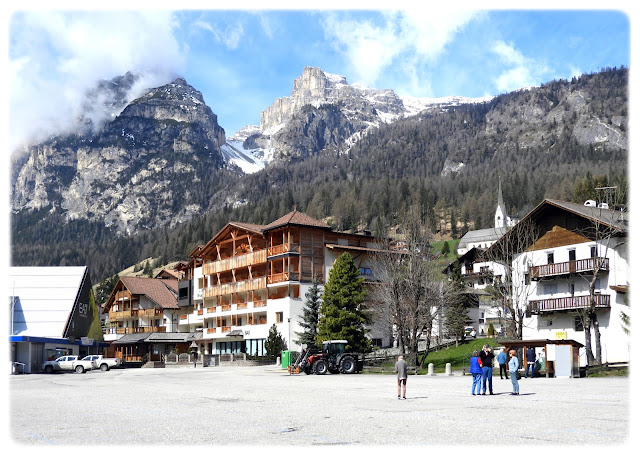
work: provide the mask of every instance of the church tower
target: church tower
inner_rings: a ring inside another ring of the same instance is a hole
[[[501,186],[501,181],[499,178],[498,199],[498,203],[494,217],[494,224],[495,228],[507,228],[508,222],[507,218],[507,214],[503,198]]]

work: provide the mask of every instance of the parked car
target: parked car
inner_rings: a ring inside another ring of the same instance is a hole
[[[51,361],[47,361],[43,363],[42,368],[46,373],[51,373],[59,371],[74,371],[77,373],[85,373],[93,368],[93,362],[91,361],[78,359],[78,356],[63,356]]]
[[[88,355],[81,360],[85,361],[85,360],[93,362],[93,368],[98,369],[102,371],[107,371],[112,368],[122,367],[122,359],[116,358],[108,358],[101,355]]]
[[[473,326],[469,326],[464,328],[464,337],[466,338],[468,338],[466,337],[475,339],[476,337],[476,332]]]

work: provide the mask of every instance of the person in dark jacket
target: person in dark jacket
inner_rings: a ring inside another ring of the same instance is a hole
[[[534,349],[530,347],[530,348],[527,349],[526,353],[526,357],[527,365],[525,373],[525,378],[529,377],[528,376],[529,369],[531,369],[531,375],[532,379],[534,377],[535,369],[536,354]]]
[[[472,375],[472,395],[480,395],[480,391],[482,374],[482,367],[480,366],[479,353],[476,349],[471,356],[470,363],[470,372]]]
[[[503,370],[504,372],[504,379],[508,379],[509,377],[508,373],[507,372],[507,361],[508,361],[506,353],[505,354],[504,350],[497,355],[496,359],[499,365],[500,371],[500,376],[502,380],[503,378]]]
[[[480,354],[480,359],[482,366],[482,395],[486,395],[487,384],[487,380],[489,385],[489,394],[493,396],[492,383],[493,359],[495,357],[489,346],[485,344],[483,347],[483,351]]]

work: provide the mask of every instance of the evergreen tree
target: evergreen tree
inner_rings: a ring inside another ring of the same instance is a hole
[[[119,275],[115,274],[99,283],[96,288],[95,297],[95,301],[98,308],[99,309],[105,304],[110,295],[112,291],[115,287],[119,280]]]
[[[449,242],[445,240],[441,250],[441,254],[446,256],[450,253],[450,249]]]
[[[150,264],[149,265],[149,261],[145,261],[144,269],[143,270],[143,274],[149,277],[152,277],[153,273],[153,270]]]
[[[294,332],[298,337],[298,344],[306,344],[308,348],[316,346],[316,337],[318,333],[319,312],[322,301],[321,298],[321,291],[318,285],[318,281],[314,278],[313,282],[311,287],[305,295],[306,299],[303,309],[302,321],[300,325],[305,330],[302,332]]]
[[[349,350],[361,352],[368,352],[371,348],[370,340],[365,336],[366,331],[364,324],[371,322],[371,316],[364,307],[364,299],[366,292],[363,286],[364,279],[360,275],[359,271],[349,253],[345,253],[338,257],[329,273],[329,278],[324,287],[323,301],[321,307],[321,317],[318,324],[318,334],[315,342],[320,345],[322,341],[343,339],[347,341]]]
[[[268,357],[277,357],[281,355],[281,351],[286,350],[286,344],[284,339],[278,331],[276,324],[274,323],[269,330],[268,336],[265,342],[265,349]]]

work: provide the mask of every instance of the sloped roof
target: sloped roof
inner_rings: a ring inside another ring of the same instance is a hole
[[[66,326],[77,299],[88,267],[79,267],[10,267],[8,275],[9,296],[14,298],[13,335],[49,337],[63,337]]]
[[[616,229],[627,231],[628,227],[629,214],[613,210],[598,207],[586,206],[582,204],[550,199],[545,199],[542,203],[532,210],[528,216],[535,216],[541,207],[546,204],[550,204],[571,212],[575,214],[594,221],[605,224]]]
[[[255,233],[261,234],[265,226],[256,224],[232,221],[227,224],[231,225],[236,226],[246,230],[251,231]]]
[[[283,216],[264,227],[262,232],[265,232],[286,225],[294,225],[321,228],[331,230],[330,226],[301,212],[294,210],[293,211]]]
[[[469,231],[461,238],[458,247],[465,246],[471,243],[486,241],[495,241],[505,234],[507,230],[506,228],[487,228],[477,230]]]
[[[132,294],[141,295],[145,295],[162,308],[173,309],[177,309],[179,308],[175,297],[167,287],[162,279],[158,279],[142,277],[121,277],[120,280],[124,285]]]

